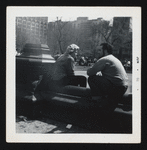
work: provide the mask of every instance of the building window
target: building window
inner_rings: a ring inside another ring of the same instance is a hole
[[[27,25],[31,25],[31,22],[29,21],[27,21]]]
[[[21,22],[20,24],[19,22],[17,26],[21,28],[22,26]]]
[[[39,26],[39,24],[37,22],[36,25],[37,29]]]
[[[23,20],[27,20],[27,18],[25,17],[23,17]]]
[[[23,24],[27,25],[26,24],[26,21],[24,20],[23,19]]]
[[[28,20],[31,21],[31,17],[28,17]]]
[[[32,28],[29,26],[27,26],[27,29],[30,30]]]
[[[22,19],[19,18],[17,19],[18,23],[22,23]]]
[[[23,28],[26,29],[26,25],[24,24],[23,23]]]
[[[21,28],[17,26],[16,31],[18,33],[22,32],[21,31]]]
[[[25,33],[26,31],[25,27],[24,29],[23,27],[22,32]]]
[[[35,21],[35,17],[32,17],[32,21]]]
[[[35,23],[33,21],[32,24],[33,28],[35,25]]]
[[[36,32],[37,36],[39,33],[39,31],[37,29]]]

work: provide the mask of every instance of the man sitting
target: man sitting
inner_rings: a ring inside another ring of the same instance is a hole
[[[92,96],[101,96],[103,97],[108,96],[109,100],[105,103],[107,103],[107,106],[114,106],[114,109],[118,103],[119,97],[123,95],[126,91],[128,87],[128,81],[127,83],[128,78],[125,70],[122,64],[117,58],[112,55],[112,47],[110,44],[106,43],[102,43],[100,46],[99,50],[98,48],[98,53],[100,58],[92,67],[87,70],[88,80],[88,82],[92,92]],[[100,97],[96,97],[97,99]]]

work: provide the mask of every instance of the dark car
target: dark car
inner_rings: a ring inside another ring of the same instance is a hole
[[[29,43],[25,45],[22,55],[16,56],[16,111],[18,115],[26,115],[30,117],[35,117],[42,116],[40,117],[46,116],[52,119],[63,121],[83,127],[88,129],[92,132],[97,132],[102,133],[100,132],[123,133],[132,133],[132,96],[131,94],[120,97],[118,105],[114,110],[110,112],[109,110],[105,109],[100,113],[99,108],[99,103],[91,100],[90,96],[92,91],[88,88],[73,86],[57,87],[56,88],[52,82],[51,76],[55,61],[51,54],[49,49],[47,45],[39,44],[33,44]]]

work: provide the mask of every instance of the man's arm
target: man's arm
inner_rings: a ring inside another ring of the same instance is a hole
[[[95,63],[92,67],[87,70],[87,75],[90,76],[98,74],[96,73],[103,70],[105,66],[105,61],[102,59],[101,59]]]

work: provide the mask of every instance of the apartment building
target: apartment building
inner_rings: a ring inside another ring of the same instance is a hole
[[[113,41],[118,38],[119,40],[116,40],[114,44],[113,42],[114,46],[115,46],[114,51],[114,55],[115,55],[120,58],[118,59],[124,60],[122,59],[127,59],[131,60],[132,58],[132,25],[131,20],[132,22],[131,18],[132,19],[131,17],[114,17],[113,20],[113,28],[114,26],[115,30],[119,30],[119,33],[116,34],[114,31],[112,34],[112,41]],[[120,34],[119,38],[117,34]],[[121,38],[121,34],[123,38],[122,40]],[[117,46],[114,45],[119,45]]]
[[[16,47],[18,48],[22,48],[25,43],[43,44],[47,44],[47,37],[48,21],[48,17],[16,17]]]
[[[92,24],[98,25],[101,22],[102,18],[95,19],[91,20],[88,19],[88,17],[78,17],[77,20],[73,21],[65,22],[59,21],[53,22],[49,22],[48,25],[48,44],[54,52],[52,53],[60,52],[60,48],[58,45],[60,44],[56,41],[58,40],[59,41],[61,42],[63,49],[67,46],[67,43],[73,43],[77,44],[80,48],[82,54],[88,54],[90,55],[92,51],[92,47],[91,44],[93,44],[91,38],[92,34],[91,30],[92,28]],[[100,41],[102,42],[104,40],[102,36],[101,35],[97,35],[97,32],[95,36],[95,41]],[[59,26],[62,28],[57,28],[57,23],[59,23]],[[66,41],[64,35],[69,36],[69,38],[66,38]],[[60,32],[56,32],[55,34],[55,29],[56,31],[60,30]],[[60,40],[59,39],[59,37],[61,37]],[[54,39],[58,38],[57,40],[56,40]],[[67,28],[66,29],[66,30],[63,29]],[[71,39],[71,41],[68,40]],[[74,38],[71,38],[72,37]]]

